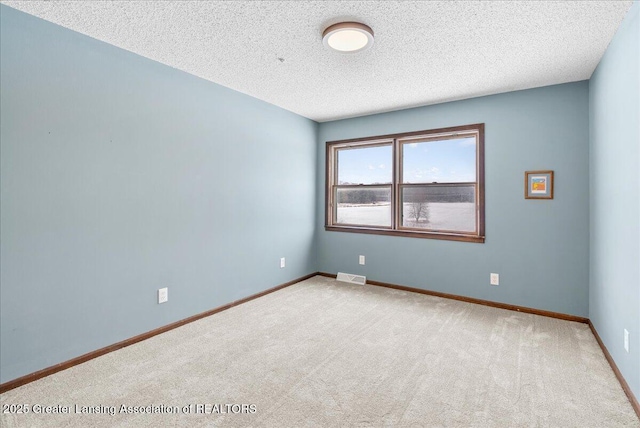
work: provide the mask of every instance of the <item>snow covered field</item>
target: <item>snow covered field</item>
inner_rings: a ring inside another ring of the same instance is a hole
[[[473,232],[475,228],[475,203],[428,203],[429,220],[416,222],[409,217],[411,210],[407,202],[404,206],[405,218],[403,226],[431,229]],[[355,224],[377,226],[390,226],[391,218],[391,208],[389,204],[339,204],[337,211],[337,222],[341,224]]]

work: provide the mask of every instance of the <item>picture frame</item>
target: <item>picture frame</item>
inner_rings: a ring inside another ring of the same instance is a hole
[[[554,199],[554,171],[550,170],[545,170],[543,171],[525,171],[525,199]]]

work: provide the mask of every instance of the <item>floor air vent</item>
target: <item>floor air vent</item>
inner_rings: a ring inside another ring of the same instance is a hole
[[[346,282],[354,284],[363,285],[366,283],[366,277],[361,275],[355,275],[346,273],[342,273],[340,271],[337,275],[337,280],[339,281]]]

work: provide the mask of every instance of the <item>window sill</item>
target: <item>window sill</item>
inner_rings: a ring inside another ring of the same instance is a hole
[[[344,226],[335,226],[325,225],[325,230],[330,231],[354,233],[372,234],[415,238],[430,239],[445,240],[465,242],[481,243],[485,243],[485,237],[481,236],[460,234],[430,232],[404,231],[385,229],[380,229],[368,227]]]

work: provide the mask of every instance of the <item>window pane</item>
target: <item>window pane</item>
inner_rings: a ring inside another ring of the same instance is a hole
[[[402,149],[403,153],[403,183],[464,182],[476,182],[476,140],[474,136],[462,138],[424,142],[411,142],[403,143]]]
[[[485,241],[484,208],[484,167],[481,162],[484,158],[484,123],[445,128],[327,142],[326,221],[326,230],[450,240],[481,243]]]
[[[392,179],[392,149],[391,145],[359,148],[346,148],[338,150],[338,185],[353,184],[390,184]]]
[[[402,200],[402,226],[407,227],[438,231],[475,232],[476,226],[475,185],[429,185],[427,186],[407,186],[402,188],[401,196]]]
[[[338,188],[336,191],[337,213],[337,223],[342,224],[361,225],[380,226],[391,227],[391,187],[386,188]]]

